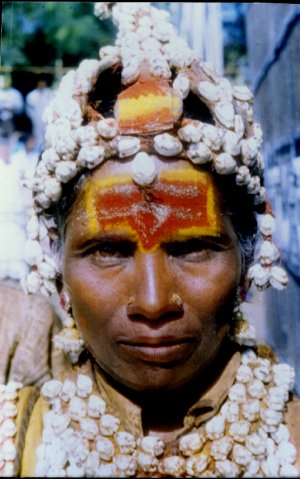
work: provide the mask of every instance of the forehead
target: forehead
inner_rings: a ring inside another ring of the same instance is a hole
[[[180,160],[174,162],[158,162],[158,176],[154,183],[150,186],[143,188],[135,184],[130,173],[130,164],[126,164],[115,161],[98,169],[86,182],[76,206],[71,217],[75,218],[75,224],[82,227],[85,234],[92,237],[99,234],[106,233],[110,235],[124,233],[137,242],[141,250],[145,252],[154,250],[162,242],[170,240],[178,240],[197,235],[219,236],[222,228],[222,217],[219,203],[219,195],[211,175],[204,170],[192,168],[190,163]],[[80,224],[76,219],[80,218]]]

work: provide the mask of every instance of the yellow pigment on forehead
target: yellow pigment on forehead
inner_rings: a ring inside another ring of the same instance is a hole
[[[149,252],[155,250],[162,242],[178,240],[196,236],[220,236],[220,223],[216,208],[215,195],[211,178],[207,173],[188,169],[162,171],[147,193],[135,184],[129,174],[118,175],[102,179],[92,179],[87,183],[84,194],[85,204],[88,217],[88,225],[92,236],[100,232],[125,232],[131,238],[136,241],[142,252]]]

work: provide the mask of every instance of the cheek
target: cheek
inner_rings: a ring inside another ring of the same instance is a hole
[[[81,261],[70,261],[65,271],[65,281],[68,286],[70,294],[74,318],[78,326],[84,337],[97,337],[97,340],[108,336],[112,323],[111,319],[113,315],[118,316],[118,312],[122,309],[127,297],[126,282],[120,279],[119,275],[114,272],[107,272],[101,275],[92,267],[83,260]]]
[[[204,263],[200,266],[187,268],[190,270],[178,271],[178,280],[182,286],[182,293],[185,297],[187,302],[196,306],[200,311],[207,307],[212,312],[221,308],[232,301],[235,296],[240,280],[240,261],[238,252],[234,251],[221,254],[215,259]],[[187,283],[186,278],[190,278]]]

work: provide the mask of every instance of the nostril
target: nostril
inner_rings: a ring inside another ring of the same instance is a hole
[[[159,323],[160,326],[165,323],[175,320],[180,319],[182,316],[182,311],[170,311],[157,315],[151,315],[148,311],[145,315],[141,312],[131,312],[128,309],[127,314],[129,318],[133,321],[140,322],[142,322],[146,320],[155,320],[155,323]]]
[[[137,301],[132,297],[129,300],[127,306],[127,314],[131,319],[136,320],[143,320],[148,319],[155,320],[160,322],[164,322],[180,318],[183,314],[184,311],[182,299],[177,294],[173,294],[170,300],[166,302],[163,306],[157,304],[141,303]]]

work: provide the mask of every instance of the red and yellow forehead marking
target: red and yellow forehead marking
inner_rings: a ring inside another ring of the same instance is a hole
[[[86,187],[84,196],[91,234],[96,234],[100,232],[116,232],[124,231],[135,241],[143,252],[150,252],[156,249],[161,243],[172,240],[179,240],[193,236],[205,235],[214,236],[220,236],[220,227],[216,211],[215,196],[211,179],[207,173],[186,169],[161,172],[159,178],[153,185],[147,194],[133,182],[130,175],[120,175],[103,179],[91,179]]]

